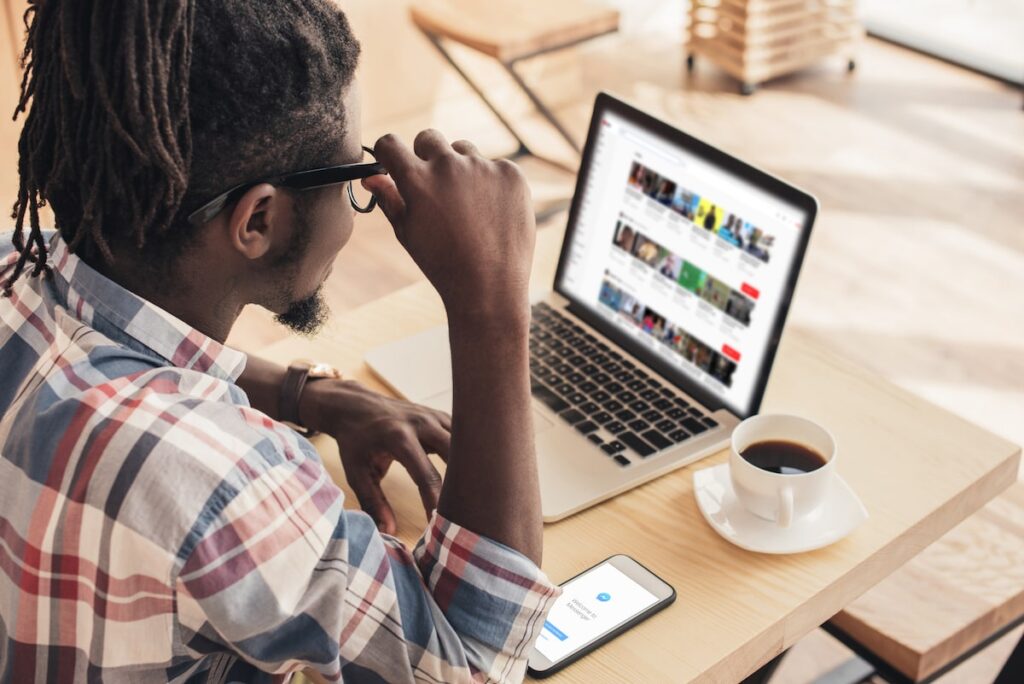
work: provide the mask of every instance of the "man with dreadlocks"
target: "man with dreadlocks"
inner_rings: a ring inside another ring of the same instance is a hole
[[[281,681],[308,667],[332,681],[510,681],[522,679],[529,649],[557,590],[540,571],[541,526],[529,396],[527,283],[534,238],[528,188],[513,164],[486,160],[465,140],[450,144],[435,130],[419,134],[411,148],[389,135],[371,149],[379,163],[364,162],[355,71],[359,49],[344,15],[328,0],[30,0],[21,98],[20,179],[13,234],[0,237],[0,651],[0,682]],[[320,289],[353,228],[356,181],[380,203],[398,238],[439,292],[448,312],[454,380],[454,417],[386,398],[338,378],[317,379],[307,364],[284,369],[229,349],[223,343],[243,306],[260,304],[297,331],[315,332],[324,316]],[[416,481],[429,523],[419,544],[410,552],[393,537],[396,519],[379,483],[394,460]],[[348,480],[364,511],[348,510],[312,445],[299,433],[324,430],[337,440]],[[51,207],[56,230],[41,227],[42,206]],[[443,482],[427,453],[448,461]]]

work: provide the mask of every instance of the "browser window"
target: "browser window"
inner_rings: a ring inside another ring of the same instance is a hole
[[[703,386],[737,414],[750,404],[785,292],[786,282],[807,218],[806,213],[745,180],[609,111],[601,121],[559,289],[634,337],[637,341]]]

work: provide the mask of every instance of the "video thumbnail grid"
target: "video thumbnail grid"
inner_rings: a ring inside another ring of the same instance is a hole
[[[746,326],[750,326],[750,319],[754,306],[754,301],[742,293],[732,288],[692,263],[671,252],[619,219],[613,237],[613,244],[657,271],[658,274],[672,281],[717,308],[736,321]]]
[[[627,320],[690,363],[728,387],[732,385],[732,377],[736,369],[737,364],[679,326],[668,322],[666,318],[641,302],[637,298],[606,279],[602,283],[599,293],[599,302]]]
[[[703,197],[637,162],[633,162],[626,185],[639,191],[656,202],[671,209],[697,226],[717,235],[720,239],[765,263],[769,262],[771,249],[774,244],[774,237],[734,213],[726,213],[725,209],[707,197]]]

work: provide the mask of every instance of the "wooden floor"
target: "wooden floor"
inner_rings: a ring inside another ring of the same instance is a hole
[[[810,333],[878,373],[1020,444],[1024,441],[1024,116],[1019,90],[884,43],[868,40],[860,52],[857,72],[848,75],[839,59],[767,85],[749,99],[738,96],[733,83],[708,64],[698,63],[695,74],[684,73],[682,40],[637,18],[627,33],[531,64],[526,73],[572,129],[582,138],[595,92],[606,88],[697,136],[810,190],[823,206],[788,324]],[[479,102],[406,22],[404,0],[353,0],[345,6],[363,44],[364,138],[368,143],[384,132],[396,132],[408,139],[425,126],[438,127],[452,139],[471,138],[489,155],[509,151],[512,142]],[[354,239],[339,257],[326,294],[335,312],[365,303],[421,277],[378,212],[358,219]],[[491,64],[460,52],[538,147],[565,156],[565,150]],[[819,631],[803,640],[787,658],[775,682],[806,682],[848,657],[848,652]],[[251,353],[285,335],[263,311],[248,309],[230,337],[230,343]],[[1020,634],[1019,630],[940,682],[989,681]],[[572,179],[530,169],[537,194],[571,194]],[[2,168],[12,170],[16,156],[9,128],[0,128]],[[14,173],[0,173],[0,197],[9,207]],[[12,91],[13,82],[1,74],[0,87]],[[13,109],[13,91],[2,99]]]

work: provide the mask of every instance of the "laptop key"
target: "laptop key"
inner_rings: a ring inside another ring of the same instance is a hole
[[[656,423],[664,418],[662,413],[656,410],[652,409],[647,411],[642,414],[643,419],[651,423]]]
[[[600,448],[606,453],[610,455],[614,455],[626,449],[626,446],[620,442],[618,440],[606,443]]]
[[[689,406],[689,402],[684,399],[680,397],[674,397],[674,403],[678,406],[685,408]]]
[[[697,418],[702,418],[704,415],[702,411],[696,407],[690,407],[688,410],[691,415]]]
[[[575,371],[572,366],[563,362],[558,364],[553,368],[561,375],[567,375]]]
[[[622,423],[616,420],[605,425],[605,430],[613,434],[617,434],[623,432],[627,430],[627,427]]]
[[[580,372],[596,380],[595,375],[600,372],[600,368],[592,363],[583,366],[580,370]]]
[[[614,362],[608,362],[610,363],[603,364],[602,368],[606,373],[613,374],[620,372],[622,368],[620,365]]]
[[[680,422],[683,426],[693,434],[698,434],[707,430],[707,427],[702,423],[691,417],[692,418],[687,418]]]
[[[620,360],[621,365],[622,365],[626,368],[631,370],[637,367],[629,360],[624,358]]]
[[[572,425],[586,420],[586,416],[577,410],[571,408],[558,414],[564,420]]]
[[[646,386],[642,380],[633,380],[626,385],[631,390],[638,392],[644,390]]]
[[[647,389],[639,393],[644,400],[650,401],[654,401],[659,399],[660,395],[656,390],[652,389]]]
[[[646,430],[651,427],[648,423],[642,419],[636,419],[628,424],[628,427],[632,430],[636,432],[640,432]]]
[[[579,410],[589,415],[596,413],[601,411],[601,407],[597,404],[592,401],[588,401],[582,404],[579,408]]]
[[[588,397],[584,394],[580,392],[576,391],[569,395],[568,395],[567,399],[571,402],[575,404],[582,404],[588,402]]]
[[[677,429],[675,423],[671,420],[665,419],[655,424],[655,428],[660,431],[667,434]]]
[[[702,422],[710,428],[718,427],[717,421],[710,417],[706,417],[702,419]]]
[[[676,420],[680,420],[688,415],[686,411],[678,407],[674,408],[667,412],[668,417]]]
[[[604,384],[605,390],[611,394],[616,395],[624,390],[623,386],[617,382],[610,382]]]
[[[569,404],[559,397],[548,388],[542,385],[535,385],[531,386],[531,394],[539,401],[553,411],[557,413],[569,408]]]
[[[592,380],[597,383],[603,385],[610,383],[613,379],[607,373],[601,372],[597,372],[592,376]]]
[[[571,372],[566,375],[566,379],[570,382],[577,384],[584,382],[587,379],[581,373],[575,372]]]
[[[585,393],[589,395],[596,391],[598,387],[595,383],[587,381],[582,383],[579,387],[580,391]]]
[[[618,412],[614,416],[619,420],[623,422],[628,422],[637,419],[637,415],[627,409]]]
[[[607,392],[602,390],[591,394],[591,398],[595,401],[602,404],[607,401],[611,399],[611,395]]]
[[[666,387],[661,387],[660,391],[665,397],[670,399],[674,398],[674,392],[670,388]]]
[[[659,390],[662,388],[660,381],[654,378],[649,378],[647,381],[648,385],[652,388]]]
[[[615,418],[611,414],[606,411],[599,411],[591,416],[591,420],[600,424],[605,425],[609,423],[614,422]]]
[[[651,407],[648,403],[642,400],[636,400],[629,404],[630,409],[638,413],[641,413],[648,410]]]
[[[591,433],[587,435],[588,440],[599,446],[603,445],[604,442],[599,435]],[[579,429],[579,426],[576,427]]]
[[[664,411],[673,407],[672,402],[665,398],[661,398],[654,402],[653,401],[653,406],[659,410]]]
[[[624,405],[616,400],[612,399],[603,403],[603,407],[608,411],[614,413],[619,411],[623,409]]]
[[[576,392],[575,387],[570,383],[562,383],[561,385],[555,388],[556,392],[564,397],[572,394]]]
[[[625,432],[617,435],[617,439],[639,455],[645,457],[655,453],[655,449],[635,434],[631,432]]]
[[[627,370],[623,370],[614,374],[615,379],[621,382],[628,383],[635,379],[632,373]]]
[[[617,394],[617,399],[625,403],[631,403],[637,399],[636,395],[629,391],[625,391]]]
[[[621,466],[627,466],[631,464],[629,460],[621,454],[616,454],[613,459]]]
[[[668,433],[668,436],[673,442],[678,443],[684,441],[690,437],[690,435],[687,431],[680,428]]]
[[[659,450],[667,448],[673,444],[673,442],[656,430],[652,429],[642,434],[642,437],[647,441],[653,445]]]

